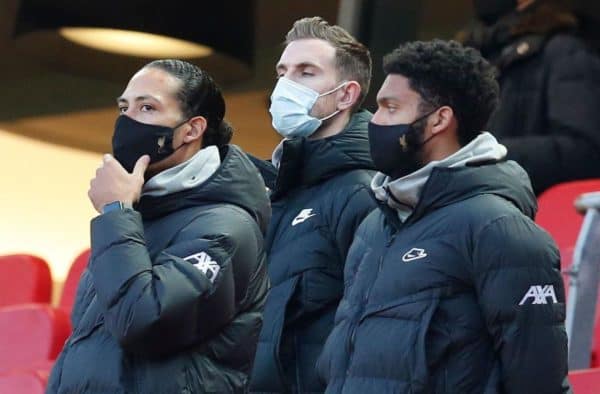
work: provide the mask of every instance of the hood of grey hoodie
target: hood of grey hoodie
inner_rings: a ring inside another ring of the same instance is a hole
[[[199,150],[196,154],[186,161],[163,171],[149,179],[144,185],[142,191],[142,196],[162,196],[193,188],[200,185],[212,176],[214,172],[218,169],[221,163],[220,155],[217,146],[212,145]]]
[[[502,160],[506,157],[507,151],[505,147],[497,141],[495,137],[488,132],[483,132],[468,144],[449,156],[442,160],[430,162],[415,172],[394,180],[380,172],[375,175],[371,183],[371,187],[377,199],[397,211],[399,219],[403,222],[410,215],[420,199],[422,190],[429,178],[433,169],[437,167],[453,168],[481,162]]]

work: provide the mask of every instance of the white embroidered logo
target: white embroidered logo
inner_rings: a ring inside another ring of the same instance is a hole
[[[296,226],[298,224],[302,223],[311,217],[317,215],[312,213],[313,209],[304,209],[293,219],[292,224],[292,226]]]
[[[402,261],[407,262],[409,262],[427,257],[427,254],[425,250],[420,248],[413,248],[403,255],[402,260]]]
[[[189,256],[183,259],[190,262],[198,269],[205,274],[212,284],[215,280],[219,271],[220,271],[220,267],[217,262],[212,259],[211,256],[204,252],[200,252]]]
[[[548,298],[550,298],[553,303],[558,303],[553,285],[547,285],[543,286],[535,285],[531,286],[525,295],[520,302],[519,305],[524,305],[529,298],[533,298],[532,305],[548,304]]]

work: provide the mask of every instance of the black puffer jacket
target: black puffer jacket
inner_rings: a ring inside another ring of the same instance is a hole
[[[82,276],[72,317],[73,331],[56,363],[49,381],[48,393],[137,393],[141,394],[192,393],[242,393],[246,391],[262,319],[262,311],[268,287],[262,231],[266,228],[270,213],[264,184],[252,163],[236,146],[221,148],[222,165],[207,181],[193,189],[161,197],[143,198],[135,210],[114,211],[98,216],[91,223],[92,253],[88,267]]]
[[[333,326],[333,318],[343,290],[343,270],[345,258],[356,228],[362,220],[376,205],[369,192],[369,185],[373,173],[367,136],[367,126],[372,114],[364,111],[354,115],[346,130],[335,136],[320,140],[293,139],[284,142],[279,173],[265,163],[257,163],[263,167],[265,179],[277,179],[272,191],[273,216],[266,240],[268,249],[269,273],[272,285],[265,308],[265,320],[258,345],[251,386],[252,392],[296,392],[300,393],[323,392],[326,387],[317,379],[315,365],[326,338]]]
[[[372,212],[359,228],[349,253],[345,271],[345,292],[336,315],[335,327],[328,339],[318,363],[319,374],[327,381],[327,393],[430,394],[454,393],[467,394],[556,394],[566,392],[563,382],[567,374],[567,339],[563,323],[565,315],[564,291],[559,269],[559,254],[551,238],[532,221],[535,209],[535,199],[524,171],[513,161],[474,167],[434,168],[414,211],[402,225],[396,213],[386,206]]]
[[[520,163],[529,174],[536,195],[558,183],[570,180],[600,177],[600,57],[586,42],[576,35],[574,16],[540,3],[529,11],[507,16],[491,28],[479,26],[465,42],[480,49],[483,55],[498,67],[501,91],[500,106],[490,120],[487,128],[508,148],[508,157]]]

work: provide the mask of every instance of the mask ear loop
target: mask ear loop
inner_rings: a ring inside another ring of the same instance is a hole
[[[328,95],[338,90],[344,86],[348,84],[349,81],[345,81],[338,86],[331,90],[321,94],[317,97],[323,97]],[[339,109],[337,110],[331,114],[318,120],[321,122],[325,121],[335,116],[341,112]]]
[[[349,81],[345,81],[341,83],[341,84],[334,88],[330,90],[319,95],[318,97],[321,97],[326,96],[338,90],[344,86],[348,84]]]
[[[174,134],[177,129],[189,121],[192,118],[189,118],[172,128],[170,133],[160,136],[157,141],[158,149],[157,153],[161,154],[166,152],[167,146],[172,145]],[[182,144],[173,150],[173,153],[186,144]]]
[[[403,135],[404,143],[401,143],[403,152],[407,152],[410,148],[414,150],[422,147],[433,138],[435,137],[435,133],[417,145],[410,146],[406,140],[406,136],[417,131],[414,127],[415,124],[427,118],[438,110],[441,107],[439,107],[429,112],[410,123],[411,128],[409,132]]]
[[[327,120],[337,115],[337,114],[341,112],[341,110],[336,110],[336,111],[329,115],[323,118],[319,119],[320,122],[322,122]]]

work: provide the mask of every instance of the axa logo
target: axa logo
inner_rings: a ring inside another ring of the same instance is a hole
[[[402,256],[402,261],[407,262],[409,262],[427,257],[427,253],[424,249],[418,248],[412,248]]]
[[[212,257],[205,252],[200,252],[184,258],[187,261],[191,263],[198,269],[199,269],[213,284],[220,270],[220,267],[217,262],[212,259]]]
[[[519,305],[523,305],[527,303],[529,299],[533,299],[532,300],[531,304],[537,305],[541,304],[558,303],[553,285],[532,285],[519,303]]]
[[[304,209],[293,219],[292,224],[292,226],[295,226],[303,222],[316,215],[316,214],[313,213],[313,209]]]

